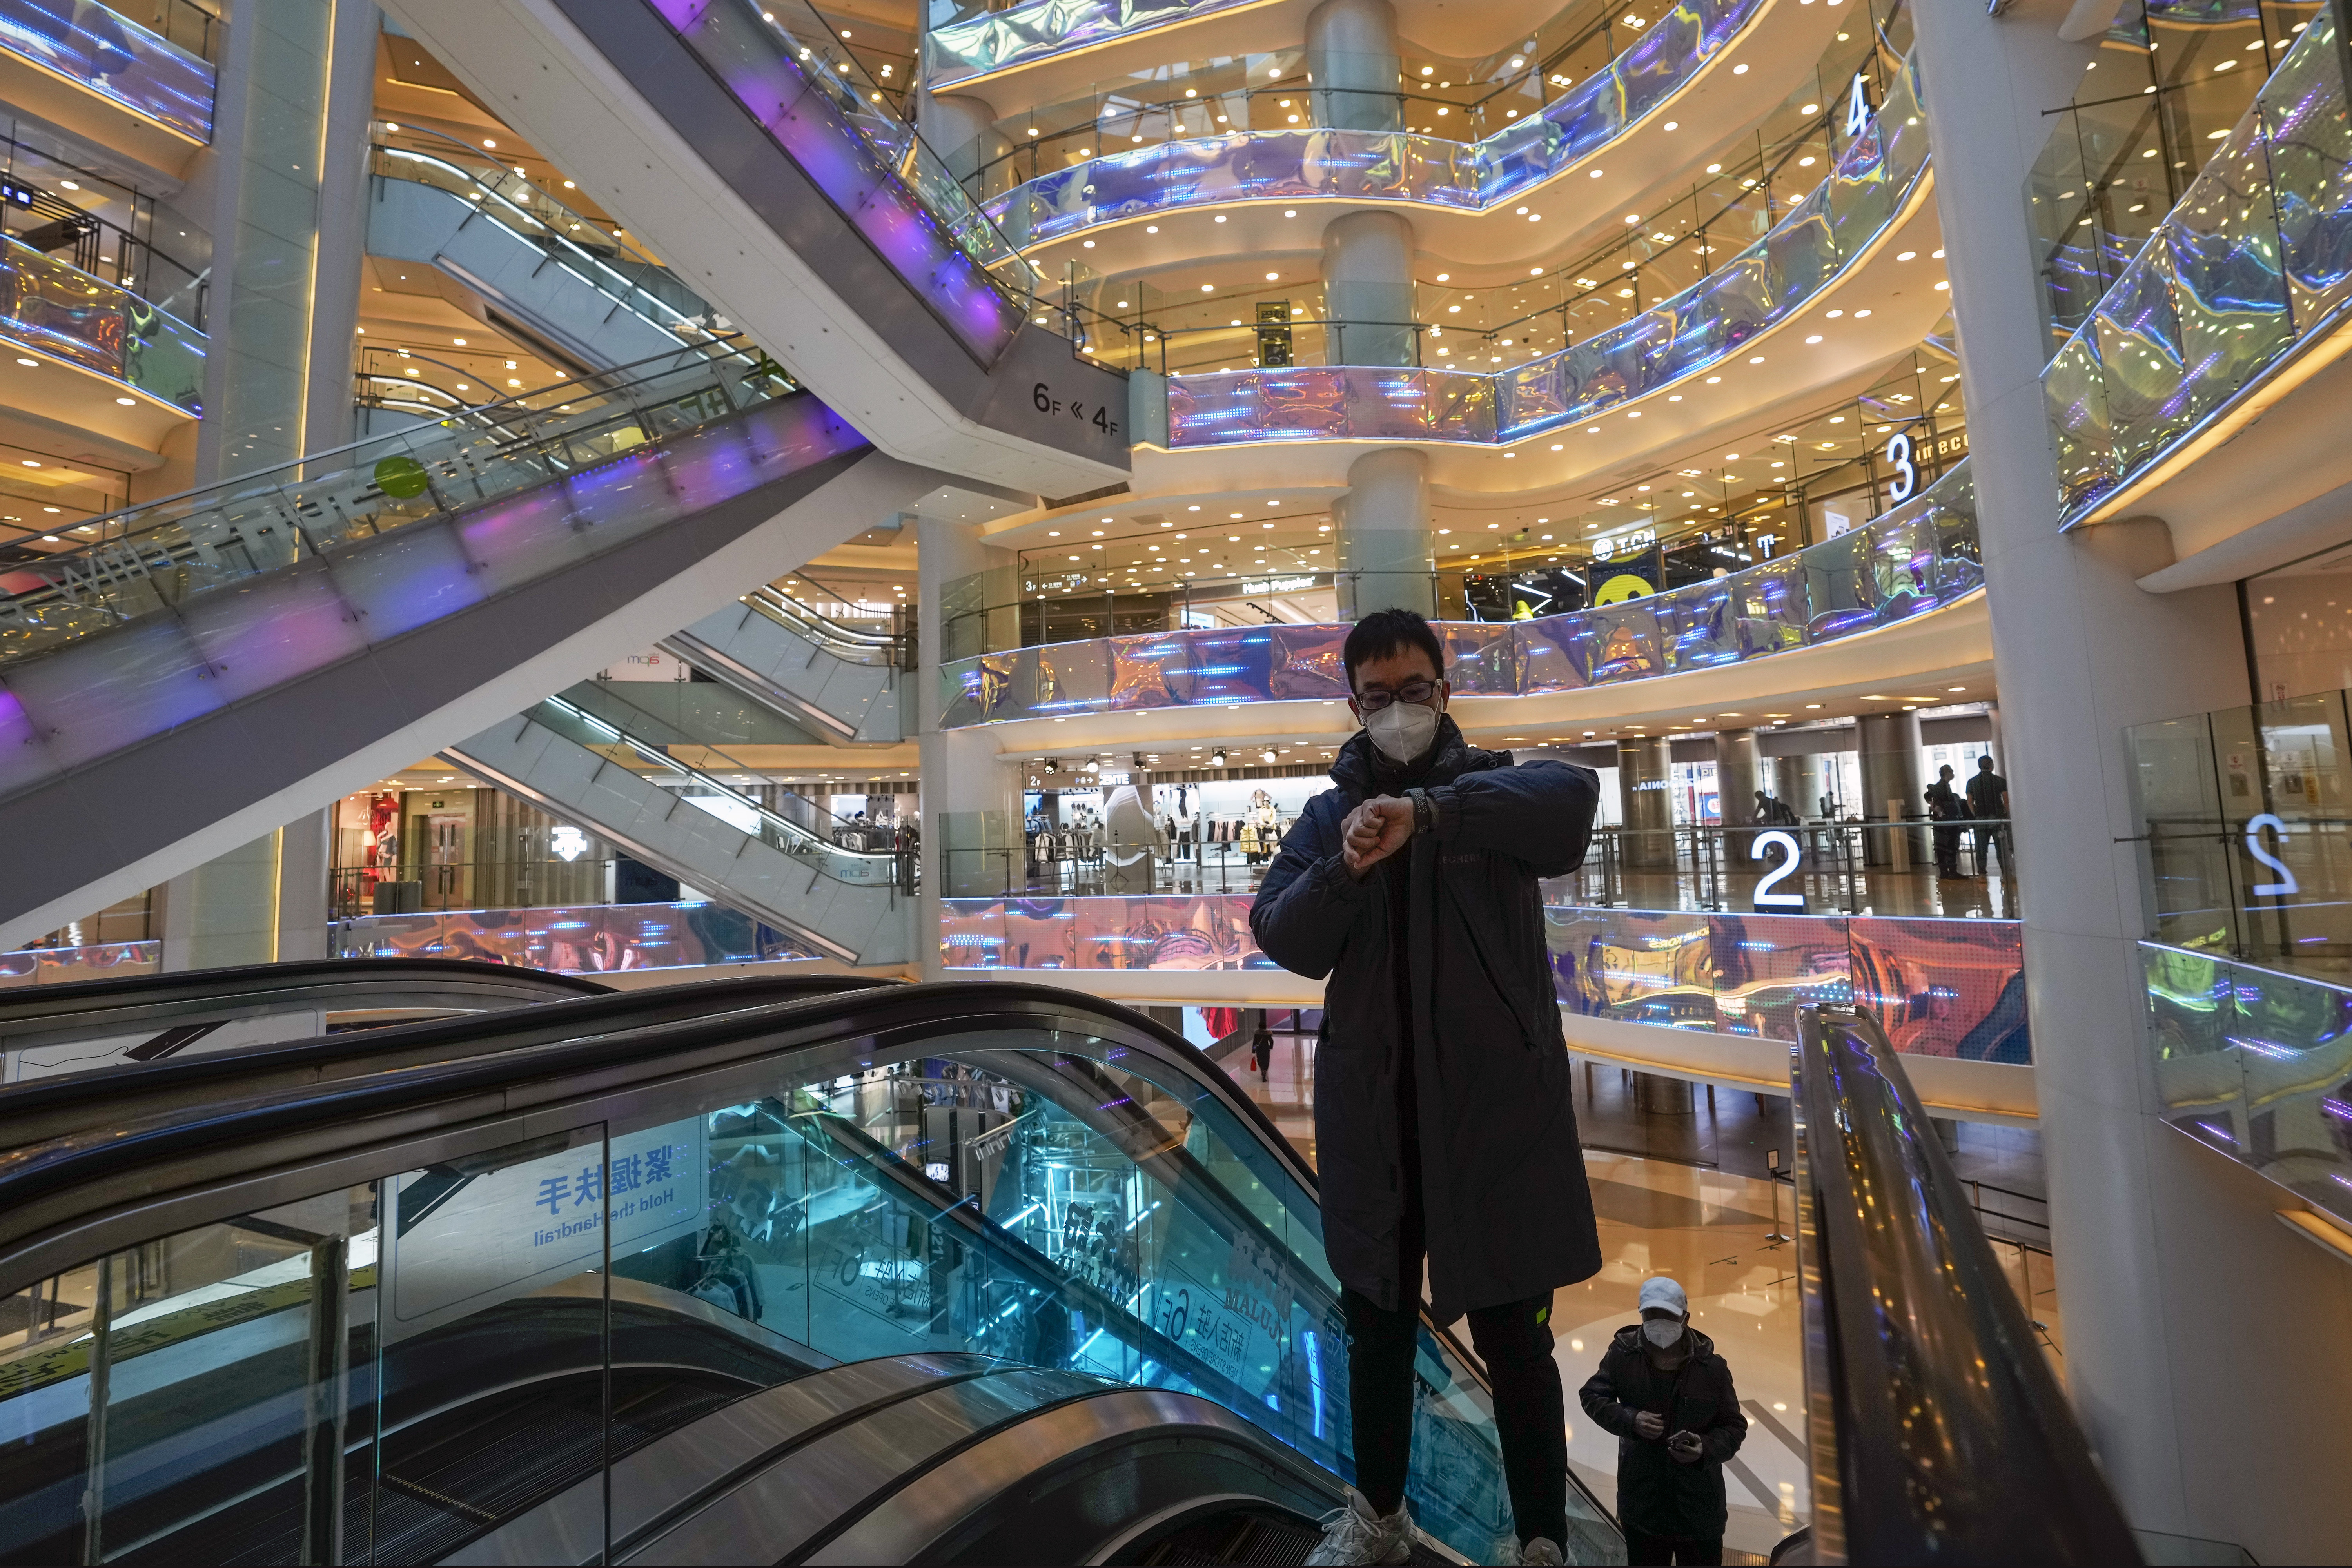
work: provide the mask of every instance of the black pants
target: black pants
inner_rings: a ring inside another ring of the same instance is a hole
[[[1705,1539],[1675,1538],[1645,1534],[1628,1527],[1625,1535],[1629,1568],[1640,1568],[1643,1565],[1719,1565],[1722,1562],[1722,1536]]]
[[[1549,1321],[1551,1299],[1548,1294],[1526,1301],[1475,1310],[1467,1314],[1473,1342],[1493,1381],[1497,1428],[1516,1528],[1522,1542],[1544,1537],[1566,1548],[1567,1447],[1563,1393]],[[1341,1300],[1349,1339],[1350,1416],[1359,1490],[1381,1515],[1391,1513],[1402,1502],[1410,1464],[1415,1352],[1425,1243],[1416,1168],[1408,1182],[1399,1310],[1384,1311],[1369,1299],[1343,1286]]]
[[[1963,829],[1938,826],[1932,830],[1936,866],[1939,875],[1957,878],[1958,874],[1958,858]]]

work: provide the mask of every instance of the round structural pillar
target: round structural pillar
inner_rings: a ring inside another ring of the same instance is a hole
[[[1308,15],[1306,28],[1307,68],[1313,85],[1313,116],[1318,127],[1353,132],[1392,132],[1403,129],[1401,63],[1395,13],[1389,0],[1325,0]]]
[[[1621,739],[1617,742],[1621,832],[1621,863],[1629,868],[1647,870],[1672,869],[1675,864],[1671,785],[1672,776],[1671,742],[1666,737]],[[1636,907],[1655,907],[1643,904],[1637,897]]]
[[[2164,526],[2125,520],[2062,533],[2059,479],[2042,384],[2049,345],[2024,184],[2055,128],[2043,115],[2068,103],[2099,47],[2053,38],[2062,0],[2019,0],[1992,17],[1981,4],[1913,7],[1924,80],[1962,86],[1935,94],[1936,189],[1956,312],[1968,325],[1959,343],[2000,703],[1998,765],[2009,783],[2019,861],[2029,876],[2022,910],[2027,1006],[2065,1345],[2064,1385],[2130,1523],[2142,1529],[2232,1543],[2263,1563],[2341,1559],[2352,1536],[2352,1489],[2341,1485],[2341,1445],[2280,1437],[2352,1402],[2352,1268],[2279,1222],[2278,1211],[2306,1206],[2294,1192],[2166,1122],[2139,942],[2148,935],[2142,884],[2146,847],[2123,758],[2129,727],[2247,703],[2249,679],[2235,591],[2228,583],[2152,595],[2137,582],[2175,558]]]
[[[926,979],[942,978],[941,898],[997,898],[1026,890],[1017,773],[1003,762],[985,728],[942,729],[941,666],[996,647],[1016,646],[1018,630],[1005,607],[1017,593],[1017,567],[1013,552],[986,546],[975,526],[924,517],[919,520],[919,748],[921,779],[921,895],[915,904],[912,947]]]
[[[917,132],[923,142],[959,182],[971,179],[994,151],[996,112],[985,100],[971,94],[934,94],[926,90],[918,95],[916,106]]]
[[[1413,268],[1416,242],[1413,226],[1401,215],[1385,211],[1360,211],[1337,218],[1323,229],[1320,270],[1324,288],[1328,362],[1336,364],[1401,367],[1417,363]]]
[[[1718,731],[1716,742],[1716,782],[1724,837],[1727,865],[1734,869],[1747,865],[1751,834],[1737,831],[1757,826],[1756,793],[1762,788],[1762,761],[1755,731],[1750,729]]]
[[[1826,791],[1824,758],[1818,754],[1776,756],[1769,759],[1770,783],[1763,786],[1777,798],[1788,804],[1800,818],[1810,822],[1822,816],[1822,799]]]
[[[1858,756],[1863,790],[1862,815],[1872,822],[1901,823],[1924,818],[1920,730],[1916,711],[1859,716],[1856,727]],[[1865,864],[1874,866],[1898,865],[1915,869],[1931,862],[1924,831],[1890,826],[1865,831]]]
[[[1350,622],[1381,608],[1406,608],[1433,618],[1437,610],[1425,455],[1410,448],[1388,448],[1359,457],[1349,468],[1349,491],[1335,504],[1339,618]]]
[[[1688,1080],[1655,1074],[1637,1072],[1633,1074],[1633,1099],[1636,1110],[1645,1115],[1676,1117],[1695,1116],[1694,1085]]]

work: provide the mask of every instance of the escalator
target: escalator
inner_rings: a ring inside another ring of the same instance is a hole
[[[824,955],[856,966],[907,964],[915,960],[915,858],[911,853],[849,847],[844,826],[802,799],[792,816],[746,793],[755,771],[710,741],[680,730],[672,716],[649,713],[625,697],[625,684],[586,683],[444,750],[453,763],[518,799],[604,838],[667,876],[803,942]],[[723,780],[723,773],[746,783],[742,789]]]
[[[1253,1561],[1297,1561],[1349,1470],[1346,1363],[1311,1173],[1245,1097],[1173,1035],[1115,1005],[1037,986],[894,986],[759,1005],[720,985],[688,1016],[692,987],[488,1014],[474,1028],[572,1009],[608,1009],[582,1032],[291,1086],[273,1054],[361,1051],[453,1023],[255,1050],[250,1079],[220,1076],[244,1052],[143,1069],[142,1113],[0,1155],[0,1556],[9,1561],[545,1562],[1198,1562],[1245,1544]],[[1475,1363],[1450,1334],[1423,1331],[1412,1500],[1434,1560],[1492,1561],[1509,1523],[1489,1397]],[[1614,1526],[1581,1490],[1571,1495],[1570,1561],[1622,1561]]]
[[[1127,480],[1131,437],[1127,376],[1087,360],[1060,326],[1062,294],[1018,255],[904,121],[831,26],[802,0],[396,0],[392,13],[510,125],[554,156],[631,233],[656,235],[673,269],[893,456],[1032,496],[1076,498]]]
[[[598,370],[635,363],[710,333],[711,307],[660,265],[505,165],[485,160],[464,142],[424,128],[377,123],[372,155],[367,242],[369,254],[437,268],[520,325],[529,338],[552,348],[559,362]]]
[[[398,1021],[525,1005],[551,1000],[607,994],[604,985],[550,972],[467,961],[422,960],[351,961],[323,960],[124,977],[0,993],[0,1084],[283,1040],[294,1040]]]
[[[431,427],[371,441],[100,520],[79,533],[88,542],[0,576],[0,840],[11,844],[11,875],[0,889],[0,948],[166,879],[412,762],[664,637],[902,509],[941,479],[873,452],[846,423],[760,358],[716,343],[550,389]]]
[[[911,637],[900,633],[847,624],[822,614],[791,596],[764,586],[666,639],[663,645],[690,665],[793,720],[814,736],[838,746],[883,745],[902,742],[915,731],[912,706],[914,654]]]

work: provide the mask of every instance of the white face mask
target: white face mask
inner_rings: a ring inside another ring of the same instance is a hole
[[[1438,729],[1439,712],[1429,706],[1398,700],[1370,715],[1364,721],[1375,746],[1391,762],[1402,764],[1418,760],[1429,748]]]
[[[1642,1331],[1651,1344],[1661,1350],[1671,1349],[1680,1341],[1685,1331],[1685,1324],[1674,1319],[1656,1318],[1645,1319],[1642,1324]]]

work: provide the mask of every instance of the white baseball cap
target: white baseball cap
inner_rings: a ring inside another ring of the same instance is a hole
[[[1664,1276],[1654,1276],[1645,1280],[1639,1290],[1638,1308],[1645,1314],[1653,1309],[1661,1309],[1670,1312],[1678,1319],[1688,1319],[1687,1299],[1684,1289],[1673,1279]]]

